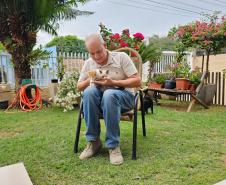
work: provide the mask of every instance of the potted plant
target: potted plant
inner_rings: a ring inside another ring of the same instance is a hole
[[[150,81],[149,87],[152,88],[162,88],[166,79],[165,75],[161,74],[157,74],[153,76]]]
[[[176,89],[179,90],[188,90],[189,88],[189,86],[190,82],[188,78],[189,76],[190,66],[186,63],[182,61],[183,62],[176,62],[171,65],[170,68],[171,71],[176,80]]]
[[[197,87],[200,83],[202,74],[201,73],[199,70],[195,70],[191,72],[189,76],[190,84],[191,82],[190,86],[190,90],[194,93]]]

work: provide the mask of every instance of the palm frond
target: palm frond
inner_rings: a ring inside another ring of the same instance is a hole
[[[65,10],[62,12],[58,12],[57,17],[58,20],[69,20],[74,19],[78,16],[87,16],[92,14],[95,12],[86,11],[76,10],[78,9],[67,8],[67,10]]]
[[[51,53],[51,52],[44,50],[40,47],[34,50],[28,55],[29,59],[31,65],[35,65],[39,63],[40,61],[45,60],[46,60],[50,57]]]
[[[58,35],[56,31],[59,27],[60,26],[56,23],[54,24],[50,24],[48,23],[44,25],[40,25],[40,28],[39,29],[53,35],[57,36]]]
[[[142,58],[142,59],[144,62],[149,61],[152,63],[155,63],[159,61],[161,56],[161,52],[159,48],[155,47],[154,45],[150,43],[150,44],[147,45],[143,44],[141,45],[140,54]]]

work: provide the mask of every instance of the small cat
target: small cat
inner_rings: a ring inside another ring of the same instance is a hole
[[[88,75],[91,79],[90,82],[90,86],[94,86],[93,81],[95,80],[99,80],[103,79],[103,78],[108,76],[109,72],[109,70],[103,69],[97,69],[93,71],[89,71],[88,74]]]
[[[103,69],[96,69],[96,77],[94,77],[98,80],[99,78],[99,80],[105,78],[103,77],[107,77],[109,73],[109,70]]]
[[[145,114],[148,114],[148,109],[151,108],[151,112],[153,115],[153,99],[149,96],[145,95],[143,99],[144,110]]]

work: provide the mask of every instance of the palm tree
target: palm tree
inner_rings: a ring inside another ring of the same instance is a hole
[[[147,45],[144,43],[143,42],[140,48],[139,53],[141,56],[143,63],[147,62],[148,60],[150,64],[149,65],[149,72],[148,77],[149,75],[148,80],[151,76],[151,74],[154,68],[155,63],[159,62],[162,54],[161,50],[152,43],[147,44]]]
[[[60,26],[56,21],[63,20],[69,20],[74,19],[78,16],[83,15],[87,15],[92,14],[92,12],[84,11],[80,11],[72,7],[77,7],[78,3],[86,3],[88,0],[2,0],[0,4],[0,41],[4,46],[8,52],[12,55],[12,60],[14,67],[16,84],[16,89],[18,88],[20,83],[22,79],[31,79],[31,63],[34,58],[33,49],[36,43],[37,32],[41,30],[53,35],[57,35],[56,29]]]

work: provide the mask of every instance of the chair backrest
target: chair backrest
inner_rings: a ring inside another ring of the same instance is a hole
[[[199,94],[201,89],[204,84],[206,79],[207,79],[208,75],[208,73],[206,70],[202,75],[200,80],[200,84],[198,86],[195,91],[197,95],[198,94]]]
[[[142,78],[142,59],[140,55],[135,49],[127,47],[123,47],[115,50],[113,51],[119,51],[126,52],[130,57],[134,63],[136,67],[141,78]]]

